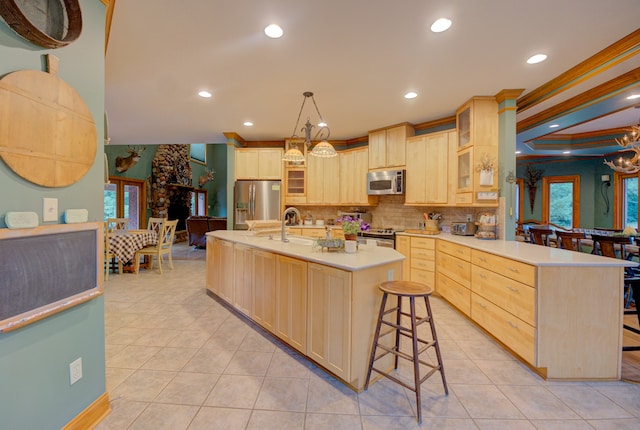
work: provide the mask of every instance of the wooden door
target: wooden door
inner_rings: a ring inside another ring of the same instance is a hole
[[[259,155],[256,149],[235,149],[235,179],[259,179]]]
[[[449,148],[448,143],[448,133],[443,132],[431,135],[426,138],[425,147],[424,168],[425,176],[424,180],[425,192],[425,202],[433,204],[446,204],[448,200],[448,152]]]
[[[381,168],[386,166],[386,130],[381,130],[369,133],[369,139],[368,143],[369,151],[369,161],[368,165],[369,169],[374,169]]]
[[[283,159],[282,161],[283,154],[283,150],[279,148],[275,149],[261,149],[257,150],[258,156],[258,163],[259,179],[268,180],[282,180]]]
[[[324,175],[323,186],[323,192],[322,202],[325,204],[340,204],[340,162],[339,157],[331,157],[329,158],[322,158],[323,171]]]
[[[276,321],[275,332],[277,336],[294,348],[304,354],[306,353],[307,295],[307,262],[279,255],[276,262]]]
[[[407,130],[407,126],[398,126],[386,130],[386,167],[400,168],[406,165],[406,154],[405,150],[406,146]]]
[[[426,136],[417,136],[407,140],[406,147],[407,158],[406,167],[407,174],[406,177],[406,186],[405,203],[409,204],[411,203],[420,204],[425,202],[426,198],[426,184],[425,186],[427,172],[426,169]]]
[[[399,252],[406,257],[402,264],[402,280],[411,280],[410,274],[411,270],[411,262],[410,255],[411,251],[410,238],[409,236],[405,236],[397,235],[395,243],[395,249]]]
[[[322,204],[323,202],[325,173],[323,169],[323,158],[313,156],[309,155],[307,162],[307,203],[311,203]]]

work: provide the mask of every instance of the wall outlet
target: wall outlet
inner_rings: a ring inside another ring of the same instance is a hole
[[[392,269],[388,270],[387,277],[388,281],[393,281],[394,279],[394,271],[395,270]]]
[[[43,198],[43,222],[58,221],[58,198]]]
[[[82,378],[82,358],[79,358],[69,364],[70,378],[70,385],[72,385],[76,382]]]
[[[472,222],[473,220],[473,215],[471,214],[467,214],[466,217],[466,221],[468,222]]]

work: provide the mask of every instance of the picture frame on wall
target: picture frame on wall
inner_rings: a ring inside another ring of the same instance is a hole
[[[196,163],[201,164],[207,166],[206,153],[206,144],[190,144],[190,160]]]

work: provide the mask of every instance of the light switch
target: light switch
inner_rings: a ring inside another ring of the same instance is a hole
[[[58,198],[43,198],[43,222],[54,221],[58,220]]]

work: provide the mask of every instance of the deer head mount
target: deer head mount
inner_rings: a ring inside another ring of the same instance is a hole
[[[216,173],[214,169],[207,169],[209,168],[205,169],[206,175],[200,176],[198,180],[198,183],[200,187],[201,187],[210,181],[214,179],[214,174]]]
[[[121,173],[126,171],[133,166],[139,161],[141,154],[147,147],[136,147],[128,146],[127,152],[130,154],[126,157],[117,156],[115,162],[116,170]]]

